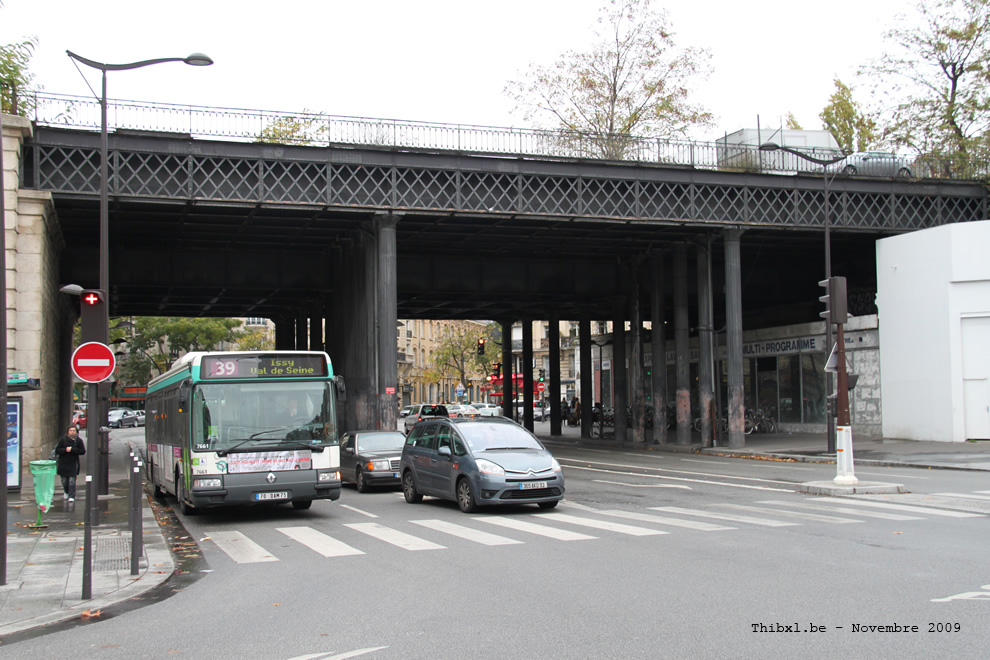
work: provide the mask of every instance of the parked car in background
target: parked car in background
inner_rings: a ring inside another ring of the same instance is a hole
[[[136,412],[134,410],[122,408],[114,408],[109,411],[108,418],[108,426],[112,428],[137,427],[138,425]]]
[[[858,152],[849,155],[843,160],[831,165],[827,169],[831,172],[840,172],[847,175],[899,177],[906,178],[913,176],[912,167],[912,162],[909,158],[890,153],[876,152]]]
[[[354,483],[358,492],[364,493],[376,485],[400,485],[400,475],[399,471],[401,454],[406,437],[403,433],[396,431],[367,430],[345,433],[341,440],[340,449],[341,481]]]
[[[71,424],[75,426],[77,430],[86,428],[86,424],[87,420],[86,412],[81,410],[77,410],[73,412]]]
[[[428,419],[416,424],[407,438],[401,456],[401,474],[404,498],[410,503],[421,502],[424,495],[455,501],[461,510],[470,513],[483,506],[533,503],[544,509],[554,508],[564,495],[564,476],[560,465],[533,434],[521,426],[503,417],[487,417],[472,419]]]
[[[414,404],[403,408],[400,412],[400,417],[403,421],[403,427],[406,434],[408,434],[414,425],[421,420],[431,417],[438,417],[449,418],[449,413],[444,404]]]
[[[447,404],[448,415],[453,418],[457,418],[461,417],[468,418],[480,417],[480,411],[473,406],[460,404]]]
[[[483,417],[500,416],[502,413],[502,408],[498,404],[490,403],[475,403],[471,405],[479,411],[479,415]]]

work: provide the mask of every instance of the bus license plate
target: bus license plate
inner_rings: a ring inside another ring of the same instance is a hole
[[[255,500],[257,501],[272,500],[289,499],[289,493],[285,491],[280,491],[278,492],[271,492],[255,493]]]
[[[543,481],[536,482],[524,482],[520,484],[520,489],[523,490],[538,489],[542,489],[547,488],[547,482]]]

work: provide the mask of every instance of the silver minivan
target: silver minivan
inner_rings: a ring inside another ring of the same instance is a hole
[[[554,508],[564,495],[564,476],[560,464],[531,432],[505,417],[480,417],[471,419],[427,419],[414,426],[403,447],[400,468],[404,497],[408,503],[419,503],[425,495],[455,501],[463,512],[474,512],[481,506],[532,503],[543,509]]]

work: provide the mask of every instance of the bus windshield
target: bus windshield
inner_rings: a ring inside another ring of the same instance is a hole
[[[250,451],[279,448],[292,449],[338,444],[338,435],[333,421],[336,417],[334,392],[329,382],[283,382],[200,383],[194,388],[192,402],[193,426],[192,448],[196,451]]]

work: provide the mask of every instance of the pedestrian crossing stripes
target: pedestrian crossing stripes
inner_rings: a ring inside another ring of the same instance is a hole
[[[796,500],[764,500],[748,504],[717,502],[698,508],[671,506],[650,507],[649,511],[601,510],[577,503],[565,502],[565,512],[536,512],[521,514],[475,516],[458,522],[436,519],[397,521],[388,526],[375,522],[343,523],[332,534],[307,526],[279,527],[274,531],[327,559],[364,555],[390,546],[406,551],[447,550],[441,540],[448,538],[454,543],[467,542],[490,547],[523,545],[537,536],[557,542],[587,541],[599,538],[571,528],[589,528],[608,534],[637,537],[663,536],[678,529],[690,532],[724,532],[738,529],[742,526],[783,527],[810,523],[827,524],[861,523],[868,520],[915,521],[933,517],[971,518],[984,514],[864,499],[819,497]],[[240,531],[215,531],[205,537],[237,564],[246,564],[281,561],[273,553]],[[418,532],[414,534],[397,528],[404,525],[415,525]],[[503,533],[493,533],[484,526],[500,527]],[[616,522],[616,518],[631,522]]]

